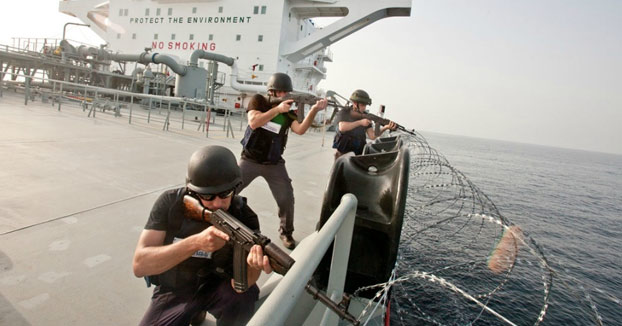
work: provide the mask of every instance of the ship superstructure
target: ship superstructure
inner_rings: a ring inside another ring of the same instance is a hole
[[[218,91],[217,104],[227,106],[238,102],[240,94],[255,93],[265,89],[265,85],[270,75],[275,72],[284,72],[292,77],[295,91],[316,93],[318,83],[325,78],[327,71],[323,63],[333,61],[329,45],[382,18],[396,16],[410,16],[411,0],[363,1],[354,0],[330,1],[299,1],[267,0],[259,3],[242,0],[136,0],[129,1],[113,0],[69,0],[58,3],[60,11],[80,19],[106,41],[108,50],[126,54],[139,53],[151,48],[152,53],[163,53],[178,58],[179,64],[186,64],[194,50],[202,50],[235,58],[238,71],[236,75],[237,81],[232,81],[230,70],[224,66],[218,69],[221,87]],[[314,17],[342,17],[324,28],[317,27],[313,21]],[[199,62],[199,67],[207,66],[206,62]],[[232,82],[236,82],[236,89],[230,86]]]

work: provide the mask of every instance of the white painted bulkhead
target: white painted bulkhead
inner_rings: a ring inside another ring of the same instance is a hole
[[[92,29],[108,43],[108,50],[123,53],[140,53],[149,47],[154,52],[179,58],[180,64],[187,64],[192,52],[198,49],[236,58],[238,83],[252,86],[264,86],[273,72],[284,72],[292,77],[295,90],[320,95],[317,85],[328,73],[323,63],[333,61],[328,45],[384,17],[410,15],[411,0],[364,1],[356,0],[265,0],[261,2],[251,2],[244,0],[134,0],[130,1],[112,0],[69,0],[58,3],[60,11],[74,16],[91,25]],[[243,101],[247,94],[241,94],[230,86],[231,69],[220,63],[218,81],[224,85],[218,91],[217,104],[226,107],[244,106]],[[323,28],[316,28],[313,17],[344,17]],[[205,67],[207,63],[203,59],[198,67]]]

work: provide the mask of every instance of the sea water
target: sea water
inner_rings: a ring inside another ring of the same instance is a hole
[[[392,291],[392,324],[397,325],[622,325],[622,311],[622,156],[617,155],[481,139],[433,134],[427,134],[427,144],[443,154],[449,164],[429,168],[428,159],[415,156],[411,165],[409,197],[406,208],[397,277],[406,276],[407,280],[396,284]],[[502,224],[519,226],[526,236],[512,270],[499,276],[486,268],[486,261],[503,232]]]

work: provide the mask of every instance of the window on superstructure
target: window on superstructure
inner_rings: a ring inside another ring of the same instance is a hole
[[[194,34],[190,34],[189,36],[189,40],[193,40],[194,38]]]
[[[171,34],[171,40],[175,40],[175,34]]]
[[[214,40],[213,39],[213,34],[209,34],[208,39],[210,41]]]
[[[145,10],[145,16],[149,16],[150,10],[151,9],[147,8]]]
[[[173,8],[168,8],[168,15],[171,16],[173,12]]]
[[[197,7],[193,7],[192,9],[192,13],[195,14],[197,13]]]
[[[258,67],[258,68],[259,71],[263,71],[264,67],[263,63],[262,65],[261,63]]]
[[[133,33],[132,35],[132,39],[136,39],[136,33]]]
[[[124,9],[124,16],[128,16],[128,9]]]
[[[161,14],[161,8],[157,8],[156,11],[156,16],[160,16]]]
[[[241,36],[242,35],[238,34],[236,36],[236,41],[240,41],[241,40]]]
[[[263,35],[258,35],[258,42],[262,42],[263,40]]]
[[[258,14],[259,12],[259,6],[254,6],[253,12],[254,14]]]
[[[154,40],[157,40],[158,38],[158,34],[156,34],[158,33],[154,34]]]
[[[119,33],[117,33],[117,39],[120,39],[121,38],[121,34]]]
[[[123,16],[123,9],[119,9],[119,16]]]
[[[219,6],[218,12],[221,13],[223,13],[223,7],[221,6]]]
[[[266,8],[267,10],[266,6],[261,6],[261,12],[262,16],[264,14],[266,14]]]

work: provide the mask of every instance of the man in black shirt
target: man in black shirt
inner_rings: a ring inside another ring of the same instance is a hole
[[[268,99],[259,93],[252,97],[247,108],[248,126],[242,141],[243,147],[240,163],[240,167],[242,175],[242,190],[259,176],[264,177],[279,208],[278,213],[280,220],[280,237],[285,247],[292,250],[295,246],[295,241],[292,235],[294,228],[294,195],[291,180],[288,175],[282,155],[286,145],[289,128],[295,133],[301,135],[305,133],[311,124],[317,112],[325,109],[327,105],[326,99],[320,99],[312,107],[302,122],[297,121],[297,116],[290,111],[293,100],[287,100],[274,107],[270,105],[269,97],[283,97],[293,90],[292,82],[289,76],[283,73],[274,73],[268,83]]]
[[[272,271],[267,256],[263,255],[261,246],[253,246],[247,258],[247,278],[249,289],[241,294],[233,289],[232,270],[233,249],[226,234],[209,223],[188,218],[184,210],[183,195],[191,195],[198,199],[204,207],[212,211],[222,209],[235,217],[251,229],[259,231],[258,217],[246,204],[246,198],[234,195],[241,182],[240,172],[234,154],[226,148],[219,146],[207,146],[196,151],[190,158],[185,187],[166,191],[156,200],[144,230],[140,236],[133,259],[133,272],[138,277],[146,277],[148,284],[156,284],[151,303],[139,325],[188,325],[195,316],[204,316],[204,311],[208,311],[218,319],[218,325],[244,325],[252,316],[259,291],[256,282],[262,271],[268,273]]]

